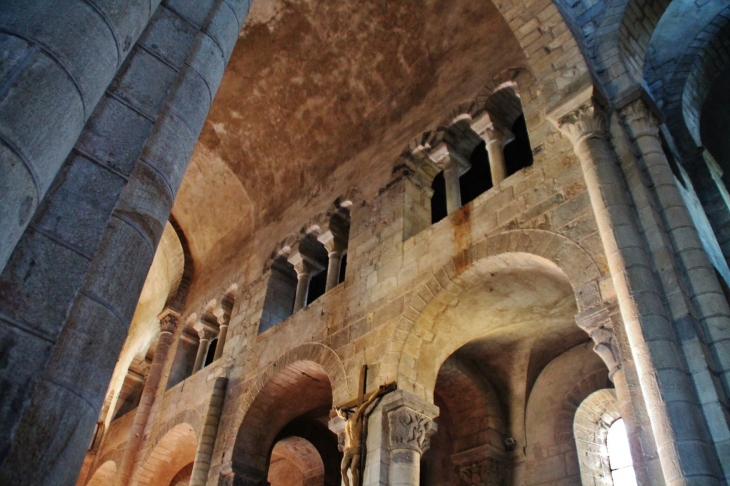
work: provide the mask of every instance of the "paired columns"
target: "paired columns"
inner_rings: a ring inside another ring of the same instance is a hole
[[[656,284],[656,279],[623,182],[615,155],[608,140],[606,115],[593,98],[592,87],[578,94],[551,114],[557,126],[571,141],[582,167],[589,195],[607,257],[627,337],[633,353],[638,374],[638,380],[645,398],[666,484],[719,484],[713,463],[711,447],[699,427],[687,427],[686,423],[703,423],[685,363],[681,358],[675,330],[666,310],[662,295]]]

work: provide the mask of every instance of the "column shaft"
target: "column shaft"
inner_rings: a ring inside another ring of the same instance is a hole
[[[591,101],[559,120],[560,128],[572,138],[576,154],[579,158],[616,291],[627,336],[635,359],[640,384],[645,396],[666,484],[719,484],[708,455],[709,447],[701,431],[684,426],[688,422],[700,424],[702,420],[693,393],[685,364],[682,360],[674,329],[669,319],[638,229],[618,169],[615,157],[606,137],[604,116]]]
[[[167,382],[164,371],[168,362],[174,357],[174,353],[168,353],[174,338],[174,332],[177,326],[177,317],[172,315],[164,316],[161,322],[161,330],[156,349],[135,415],[134,421],[130,429],[129,436],[117,473],[114,484],[116,486],[126,486],[130,482],[135,466],[136,459],[144,438],[144,432],[149,420],[151,411],[155,401],[163,396]]]
[[[506,178],[506,168],[503,144],[501,139],[487,140],[486,147],[488,155],[493,186],[496,186]]]
[[[298,277],[296,292],[295,301],[292,313],[295,313],[304,307],[306,303],[306,299],[308,294],[308,290],[311,274],[308,272],[303,272],[297,271],[297,279]]]
[[[22,2],[5,2],[0,13],[0,28],[5,54],[4,77],[0,82],[0,205],[0,226],[3,230],[3,237],[0,241],[0,270],[2,270],[28,224],[31,217],[78,138],[89,116],[159,4],[160,0],[131,1],[128,7],[118,8],[107,2],[88,3],[82,0],[71,0],[61,5],[42,0],[29,0]]]
[[[199,340],[199,344],[193,369],[193,374],[201,370],[204,366],[206,357],[208,352],[210,341],[208,338],[202,338]]]
[[[214,361],[218,359],[222,356],[227,336],[228,329],[229,325],[221,325],[219,331],[218,340],[214,356]],[[197,355],[196,358],[197,361]]]
[[[450,214],[457,210],[462,206],[459,180],[458,167],[453,163],[443,171],[445,181],[446,191],[447,213]]]
[[[343,254],[340,252],[330,252],[328,256],[329,256],[329,262],[327,272],[326,288],[326,292],[337,286],[339,282],[339,277],[341,265]]]
[[[675,180],[659,137],[658,121],[640,99],[628,107],[623,114],[634,139],[659,203],[658,208],[665,222],[667,232],[673,241],[675,250],[687,281],[690,300],[693,304],[703,326],[703,330],[709,342],[705,343],[712,348],[718,360],[719,372],[723,382],[725,394],[730,393],[730,309],[715,274],[714,267],[710,261]]]
[[[228,379],[224,377],[218,377],[215,382],[213,392],[210,400],[197,450],[189,486],[206,486],[211,460],[217,436],[220,419],[222,413]]]

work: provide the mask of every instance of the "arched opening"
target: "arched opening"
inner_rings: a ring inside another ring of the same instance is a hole
[[[431,341],[422,343],[416,365],[423,386],[433,386],[433,402],[439,406],[438,431],[431,439],[431,448],[423,455],[421,485],[470,483],[509,484],[526,462],[525,452],[529,447],[525,411],[528,400],[540,373],[559,356],[589,340],[588,336],[574,324],[577,305],[573,289],[565,274],[551,262],[533,255],[512,253],[490,258],[482,262],[481,279],[462,291],[453,305],[448,305],[434,318]],[[567,374],[558,379],[572,386],[575,377]],[[556,481],[573,479],[564,468]],[[599,357],[592,355],[588,361],[602,365]]]
[[[107,486],[113,484],[117,471],[116,463],[110,460],[105,462],[97,469],[92,477],[86,484],[86,486]]]
[[[433,191],[431,198],[431,223],[434,224],[443,219],[447,216],[446,195],[446,188],[443,170],[436,175],[437,176],[433,179],[431,187]]]
[[[209,345],[204,364],[204,367],[209,365],[210,364],[214,361],[215,354],[218,343],[218,338],[213,338],[215,339],[212,339]]]
[[[262,333],[289,317],[292,313],[296,294],[297,284],[297,275],[292,264],[287,261],[285,257],[279,256],[274,259],[271,266],[264,304],[264,306],[258,333]]]
[[[167,432],[154,447],[146,459],[143,469],[139,475],[138,485],[143,486],[177,486],[181,481],[184,485],[192,472],[190,465],[194,462],[198,441],[193,427],[185,422],[177,425]]]
[[[326,427],[333,404],[331,381],[323,367],[311,361],[297,361],[276,372],[266,383],[246,411],[234,447],[232,465],[234,474],[251,481],[272,480],[272,484],[300,484],[313,485],[330,484],[334,486],[339,484],[339,466],[342,456],[337,447],[337,436]]]
[[[621,417],[613,423],[608,430],[607,439],[607,445],[608,455],[612,478],[615,485],[630,486],[636,486],[637,482],[630,450],[628,437],[624,421]]]

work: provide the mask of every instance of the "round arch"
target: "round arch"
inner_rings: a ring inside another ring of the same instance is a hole
[[[267,479],[271,486],[290,486],[294,485],[309,486],[321,486],[324,482],[324,463],[319,453],[313,444],[304,438],[295,436],[291,436],[277,441],[272,451],[272,457]]]
[[[90,480],[86,484],[86,486],[105,486],[113,484],[117,471],[117,467],[115,462],[111,460],[108,460],[101,465],[94,473]]]
[[[486,280],[498,269],[510,268],[540,268],[559,279],[566,279],[573,291],[578,312],[602,306],[598,280],[604,273],[588,252],[573,241],[556,233],[539,230],[514,230],[492,236],[474,245],[457,256],[419,289],[412,294],[402,317],[402,327],[408,331],[402,341],[395,339],[391,342],[391,349],[398,358],[397,381],[423,398],[431,400],[439,368],[443,362],[456,348],[448,352],[439,363],[428,363],[423,351],[434,346],[434,339],[440,330],[435,327],[436,318],[450,306],[455,304],[463,294]],[[480,336],[460,336],[464,344]]]
[[[592,393],[581,402],[576,411],[573,426],[582,480],[582,484],[613,484],[610,465],[608,460],[607,437],[610,426],[621,416],[615,392],[613,389],[601,389]]]
[[[169,429],[151,449],[137,478],[137,485],[142,486],[156,486],[162,484],[169,484],[179,471],[194,461],[198,442],[197,434],[193,426],[187,423],[180,423]]]
[[[232,467],[235,474],[257,481],[265,480],[271,449],[278,434],[291,421],[314,410],[325,410],[324,414],[336,403],[345,402],[354,391],[349,389],[344,366],[338,355],[326,345],[308,342],[285,353],[268,365],[266,369],[255,378],[244,395],[240,410],[241,418],[232,453]]]

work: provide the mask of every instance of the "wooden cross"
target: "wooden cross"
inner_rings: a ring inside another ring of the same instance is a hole
[[[358,408],[375,393],[379,393],[378,389],[366,394],[368,364],[364,364],[361,369],[359,381],[358,396],[355,398],[339,406],[338,408],[346,408],[344,409]],[[397,388],[397,382],[391,382],[386,385],[385,394],[395,391]]]

